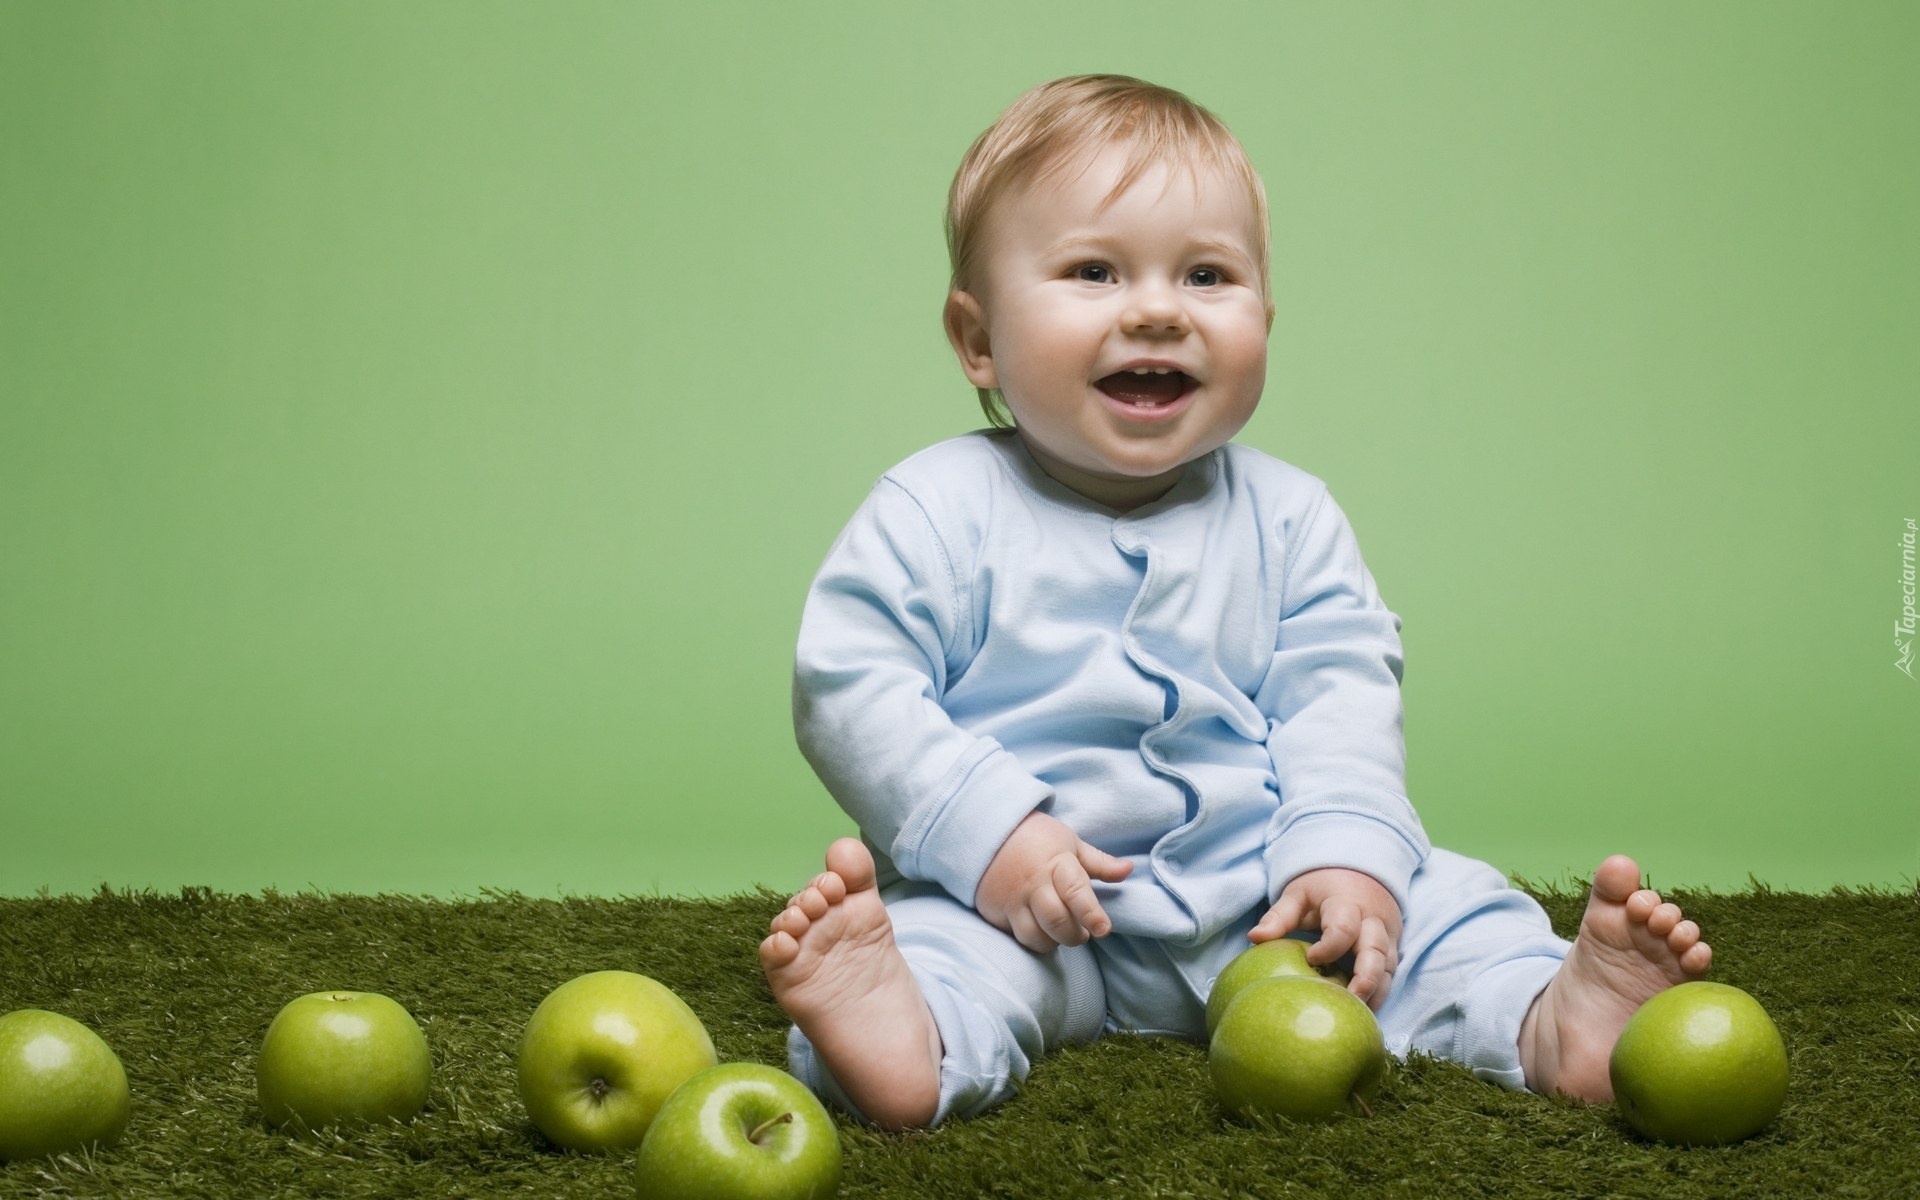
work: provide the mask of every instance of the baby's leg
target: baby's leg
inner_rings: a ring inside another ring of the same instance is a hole
[[[797,1024],[789,1039],[790,1066],[796,1076],[857,1114],[891,1129],[922,1126],[983,1111],[1011,1095],[1040,1054],[1058,1045],[1098,1038],[1105,1020],[1105,995],[1091,949],[1082,945],[1035,956],[933,884],[902,882],[874,890],[872,857],[860,842],[845,838],[829,849],[829,871],[808,890],[821,890],[817,902],[803,892],[773,923],[774,932],[762,945],[762,962],[777,998]],[[895,967],[906,971],[916,1010],[907,1017],[902,1001],[869,1008],[842,999],[860,992],[869,971],[896,987]],[[902,1064],[910,1067],[916,1090],[910,1105],[889,1101],[894,1084],[886,1082]],[[925,1036],[920,1015],[931,1021],[932,1039],[916,1044],[898,1032],[904,1028]],[[786,968],[817,959],[798,990]],[[843,956],[837,948],[845,940],[863,953]]]
[[[1436,847],[1411,880],[1399,947],[1399,962],[1377,1014],[1389,1051],[1398,1057],[1415,1050],[1459,1063],[1484,1080],[1517,1090],[1528,1083],[1519,1051],[1520,1030],[1529,1007],[1563,963],[1570,944],[1555,934],[1545,910],[1488,864]]]
[[[1544,909],[1485,864],[1436,848],[1412,880],[1403,928],[1400,965],[1378,1018],[1394,1054],[1417,1049],[1461,1063],[1488,1081],[1599,1102],[1612,1097],[1606,1062],[1627,1018],[1647,998],[1668,985],[1704,974],[1710,953],[1694,925],[1651,892],[1637,892],[1638,867],[1622,855],[1607,860],[1598,871],[1577,941],[1570,943],[1554,935]]]
[[[1578,935],[1564,963],[1531,1008],[1521,1030],[1519,1046],[1529,1088],[1542,1092],[1558,1091],[1580,1099],[1602,1103],[1613,1098],[1609,1069],[1610,1054],[1629,1017],[1646,999],[1672,985],[1705,976],[1712,954],[1697,925],[1651,890],[1639,889],[1640,869],[1631,858],[1615,854],[1598,867]]]
[[[760,945],[760,960],[776,1000],[808,1038],[856,1106],[873,1122],[891,1130],[925,1125],[933,1119],[938,1099],[942,1044],[935,1022],[907,963],[895,943],[892,926],[876,886],[874,862],[864,845],[853,839],[839,839],[826,852],[827,871],[818,876],[770,923],[770,934]]]

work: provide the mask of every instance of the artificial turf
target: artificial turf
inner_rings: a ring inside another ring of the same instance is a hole
[[[705,1021],[722,1058],[784,1065],[785,1022],[756,967],[755,945],[785,897],[768,891],[724,899],[538,899],[493,893],[467,902],[388,896],[103,892],[91,897],[0,898],[0,1012],[32,1006],[69,1014],[99,1032],[120,1054],[134,1091],[131,1127],[111,1150],[0,1165],[0,1196],[349,1197],[631,1195],[631,1155],[592,1157],[556,1152],[531,1128],[515,1092],[514,1054],[524,1021],[549,989],[584,971],[618,967],[652,976],[677,991]],[[1019,1096],[989,1115],[926,1133],[887,1136],[842,1119],[845,1197],[1337,1196],[1920,1197],[1920,892],[1842,891],[1816,896],[1754,889],[1742,894],[1674,893],[1716,946],[1714,978],[1747,989],[1771,1012],[1789,1047],[1793,1084],[1777,1121],[1733,1147],[1681,1149],[1639,1141],[1611,1109],[1501,1090],[1448,1063],[1417,1056],[1395,1067],[1368,1117],[1315,1126],[1228,1122],[1211,1098],[1202,1046],[1121,1036],[1044,1058]],[[428,1035],[435,1068],[428,1111],[414,1123],[309,1143],[266,1128],[255,1102],[253,1064],[264,1029],[287,999],[329,987],[384,992],[410,1008]],[[1529,887],[1570,936],[1585,898],[1576,891]]]

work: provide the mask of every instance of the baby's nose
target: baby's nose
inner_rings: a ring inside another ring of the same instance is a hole
[[[1170,331],[1183,332],[1189,326],[1189,319],[1183,302],[1172,289],[1147,284],[1130,292],[1127,305],[1122,318],[1124,326],[1131,331]]]

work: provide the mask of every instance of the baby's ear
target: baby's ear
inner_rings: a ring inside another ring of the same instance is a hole
[[[943,322],[949,340],[969,381],[979,388],[993,388],[999,386],[992,358],[987,323],[983,307],[977,298],[970,293],[957,289],[950,292],[944,307]]]

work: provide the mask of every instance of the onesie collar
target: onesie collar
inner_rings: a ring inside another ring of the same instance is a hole
[[[999,435],[983,430],[991,442],[1005,443],[1004,457],[1027,490],[1055,506],[1122,527],[1147,523],[1171,510],[1176,511],[1202,498],[1212,487],[1219,474],[1219,460],[1226,450],[1223,446],[1189,463],[1176,483],[1162,497],[1124,512],[1114,509],[1084,496],[1053,478],[1032,456],[1021,437],[1013,430]]]

